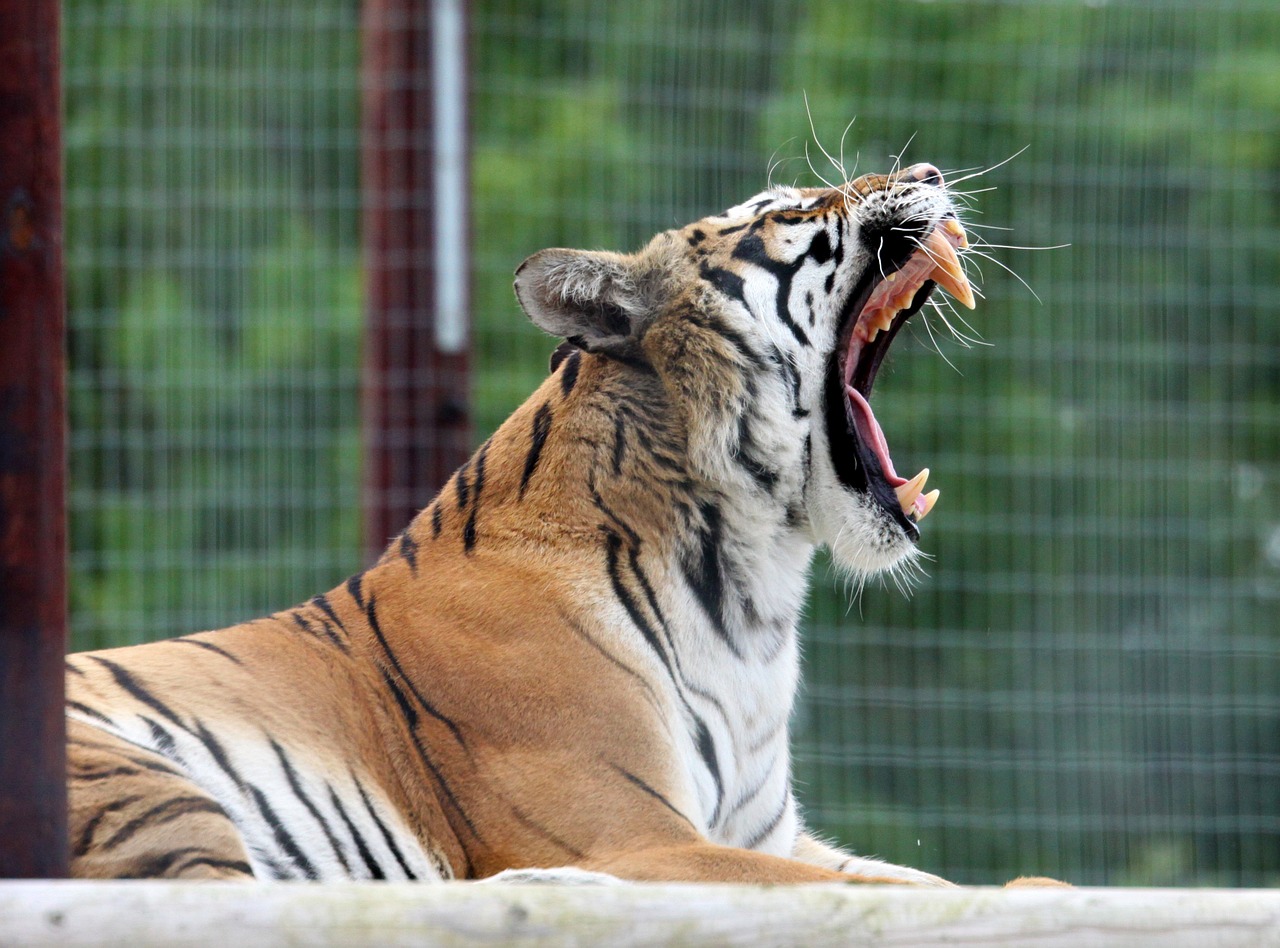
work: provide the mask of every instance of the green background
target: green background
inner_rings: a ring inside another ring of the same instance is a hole
[[[843,151],[849,171],[885,170],[896,158],[936,163],[970,191],[969,231],[992,245],[973,276],[984,298],[971,322],[987,344],[963,349],[933,322],[944,360],[922,325],[899,341],[877,384],[876,408],[902,471],[929,466],[944,496],[923,531],[929,574],[909,597],[874,584],[855,596],[820,558],[806,632],[806,695],[797,715],[797,777],[810,821],[860,850],[974,883],[1033,871],[1093,884],[1272,885],[1280,882],[1280,222],[1280,10],[1271,0],[1059,2],[497,2],[471,3],[474,435],[481,439],[542,379],[551,343],[526,323],[511,298],[510,273],[525,255],[546,245],[634,249],[654,233],[733,204],[773,181],[811,184],[834,175],[812,140]],[[353,0],[67,0],[64,4],[73,646],[82,649],[142,641],[252,618],[331,587],[360,566],[358,393],[362,287],[359,236],[359,8]]]

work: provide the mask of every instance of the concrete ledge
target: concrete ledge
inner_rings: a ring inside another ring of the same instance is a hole
[[[282,945],[584,945],[630,946],[664,944],[852,946],[863,945],[1158,945],[1162,948],[1221,946],[1280,946],[1280,891],[1187,889],[993,889],[928,890],[861,886],[756,887],[712,885],[540,886],[400,883],[272,884],[0,881],[0,944],[4,946],[167,946],[223,945],[239,948]]]

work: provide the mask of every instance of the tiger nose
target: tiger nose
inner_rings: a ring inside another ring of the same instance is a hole
[[[903,177],[909,180],[913,180],[918,183],[934,186],[942,187],[944,183],[942,172],[934,165],[930,163],[916,163],[903,170]]]

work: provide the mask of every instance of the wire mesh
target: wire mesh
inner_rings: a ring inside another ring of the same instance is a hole
[[[471,3],[474,249],[473,376],[477,436],[483,436],[541,380],[550,345],[518,314],[509,275],[525,254],[550,245],[633,249],[654,232],[735,203],[765,183],[835,176],[812,138],[861,171],[882,169],[898,158],[935,161],[971,192],[970,230],[989,242],[974,325],[987,345],[959,346],[937,322],[899,341],[877,384],[876,409],[904,470],[929,465],[944,498],[924,528],[930,575],[909,596],[872,586],[853,597],[820,561],[806,634],[807,694],[797,714],[797,772],[809,821],[855,848],[973,883],[1033,870],[1091,884],[1274,884],[1280,880],[1280,516],[1279,221],[1280,12],[1269,0],[1054,2],[742,2],[594,4],[579,0]],[[68,259],[71,307],[73,626],[78,647],[145,639],[243,619],[329,587],[359,564],[356,356],[360,308],[356,3],[68,1],[65,12]]]

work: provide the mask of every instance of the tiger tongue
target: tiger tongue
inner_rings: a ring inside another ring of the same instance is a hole
[[[940,493],[937,489],[922,495],[923,489],[929,475],[928,468],[923,469],[910,481],[896,474],[884,434],[868,402],[851,384],[845,389],[854,410],[853,420],[860,438],[871,448],[879,462],[884,478],[895,491],[904,513],[914,514],[917,521],[922,519],[930,512]]]

